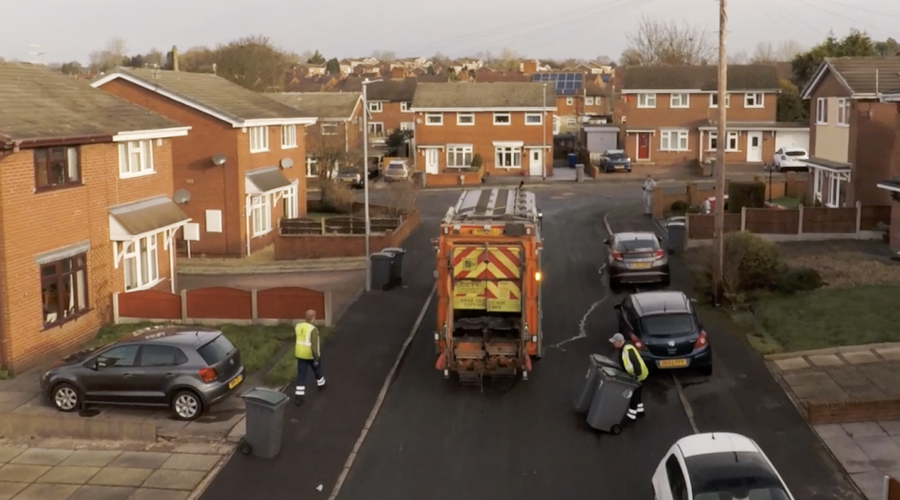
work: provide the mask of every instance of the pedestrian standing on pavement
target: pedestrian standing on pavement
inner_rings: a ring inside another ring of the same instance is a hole
[[[320,361],[321,354],[320,347],[319,330],[313,325],[316,315],[315,310],[307,310],[305,320],[298,323],[295,328],[296,339],[295,354],[297,361],[297,377],[295,391],[295,404],[300,405],[304,401],[307,370],[311,367],[315,377],[317,386],[320,390],[324,388],[326,382],[321,370]]]
[[[621,333],[617,333],[608,340],[620,353],[620,360],[623,370],[635,379],[640,384],[646,379],[649,373],[646,365],[640,355],[636,347],[630,343],[626,342],[625,338]],[[635,421],[638,415],[644,416],[644,405],[642,401],[642,386],[640,385],[633,391],[627,415],[631,421]]]
[[[642,186],[643,191],[644,211],[644,215],[652,215],[652,210],[653,192],[656,186],[656,181],[648,174]]]

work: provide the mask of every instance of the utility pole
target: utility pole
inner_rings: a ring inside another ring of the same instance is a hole
[[[713,287],[714,302],[719,305],[722,291],[722,286],[724,271],[724,233],[725,159],[725,154],[727,139],[726,117],[727,113],[727,56],[726,45],[727,23],[726,0],[719,0],[719,42],[718,65],[718,88],[717,92],[718,108],[718,117],[716,142],[715,193],[716,197],[714,223],[715,263],[713,281]]]
[[[365,265],[366,273],[365,292],[371,292],[371,267],[370,244],[370,227],[369,204],[369,169],[368,146],[368,111],[367,88],[369,81],[367,78],[362,84],[363,128],[363,165],[362,172],[364,188],[364,207],[365,229],[365,254],[366,263]]]

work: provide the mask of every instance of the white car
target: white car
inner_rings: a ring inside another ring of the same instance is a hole
[[[677,441],[661,461],[652,478],[655,500],[795,500],[783,480],[764,453],[754,441],[742,435],[731,433],[706,433],[688,436]]]
[[[809,160],[808,152],[802,148],[788,147],[790,148],[781,148],[776,151],[774,155],[774,164],[776,171],[789,170],[800,170],[807,171],[808,165],[802,160]]]

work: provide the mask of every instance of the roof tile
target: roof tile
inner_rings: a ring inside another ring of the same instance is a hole
[[[493,83],[420,83],[417,87],[413,101],[412,108],[433,108],[437,109],[458,108],[541,108],[544,103],[543,87],[539,84],[522,82],[495,82]],[[549,106],[554,106],[551,99]]]
[[[887,92],[900,88],[900,56],[896,57],[848,57],[826,58],[825,62],[846,82],[852,92],[856,94],[873,94],[879,92]]]
[[[624,77],[622,83],[622,90],[692,90],[713,91],[717,89],[718,81],[718,66],[712,65],[703,66],[637,66],[624,68]],[[769,64],[757,65],[728,65],[727,86],[729,91],[754,90],[776,90],[780,88],[776,66]]]
[[[320,119],[350,119],[361,97],[361,93],[351,92],[342,93],[338,92],[309,92],[303,93],[297,92],[295,93],[285,93],[267,94],[272,98],[286,105],[290,106],[303,112],[309,116],[313,116]]]

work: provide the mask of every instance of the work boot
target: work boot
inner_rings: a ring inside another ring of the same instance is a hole
[[[302,405],[303,401],[303,397],[297,396],[295,396],[294,401],[295,405],[299,406]]]

